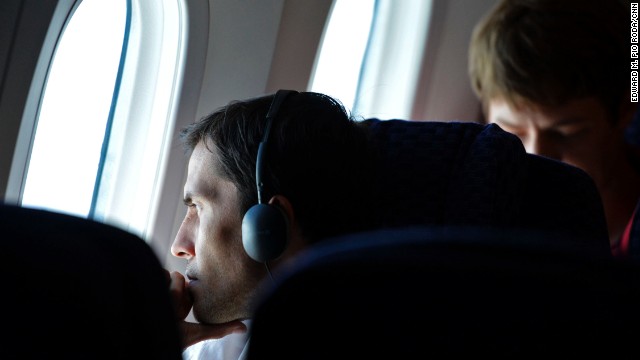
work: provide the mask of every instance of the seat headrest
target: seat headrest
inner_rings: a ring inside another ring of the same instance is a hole
[[[366,119],[363,124],[369,128],[377,145],[380,166],[377,178],[379,189],[377,196],[380,212],[375,222],[382,227],[391,227],[415,225],[459,225],[510,228],[528,228],[564,232],[581,240],[601,242],[608,252],[608,234],[601,200],[593,181],[584,171],[558,161],[526,153],[521,141],[495,124],[483,124],[467,122],[452,122],[393,120],[374,119]]]

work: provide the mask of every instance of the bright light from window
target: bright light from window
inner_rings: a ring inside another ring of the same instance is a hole
[[[336,0],[326,27],[310,88],[313,91],[324,93],[335,97],[341,101],[347,108],[352,109],[355,101],[362,63],[367,46],[374,10],[375,0]]]
[[[123,42],[126,17],[126,0],[83,0],[75,11],[62,36],[55,53],[41,105],[22,201],[22,206],[41,207],[87,217],[89,212],[108,118],[110,111]]]
[[[310,87],[313,91],[318,91],[335,96],[343,102],[357,118],[404,119],[411,117],[418,80],[421,76],[426,41],[431,17],[432,0],[336,0],[326,28]]]

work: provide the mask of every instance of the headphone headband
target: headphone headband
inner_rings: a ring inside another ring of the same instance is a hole
[[[297,93],[297,91],[291,90],[278,90],[275,95],[272,101],[266,116],[266,125],[262,140],[259,145],[256,163],[256,182],[257,188],[258,204],[263,204],[262,193],[264,186],[262,179],[264,166],[262,165],[266,150],[266,146],[270,133],[270,129],[272,125],[273,121],[277,114],[281,105],[288,96],[293,93]]]

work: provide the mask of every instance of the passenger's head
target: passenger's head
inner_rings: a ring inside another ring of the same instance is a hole
[[[609,166],[616,166],[612,159],[625,157],[624,153],[628,151],[624,138],[624,130],[631,120],[636,107],[630,100],[630,2],[625,0],[501,0],[477,25],[473,33],[469,51],[469,70],[472,86],[482,103],[487,122],[495,123],[520,137],[528,152],[555,158],[582,168],[592,175],[599,185],[604,185]]]
[[[266,275],[264,264],[251,259],[242,246],[242,221],[247,210],[257,203],[256,164],[258,149],[267,125],[266,116],[274,97],[270,95],[242,101],[233,102],[183,130],[182,139],[191,156],[183,195],[189,209],[172,246],[173,254],[188,260],[186,275],[192,280],[189,287],[194,299],[194,314],[199,321],[214,323],[249,317],[257,286]],[[361,230],[366,223],[371,181],[372,166],[366,129],[353,120],[337,100],[319,93],[304,92],[290,94],[283,102],[272,122],[263,160],[263,182],[262,201],[279,209],[286,215],[290,229],[290,241],[285,253],[276,262],[288,258],[306,246],[330,236]]]
[[[473,89],[484,102],[500,97],[511,105],[530,103],[547,107],[559,106],[578,98],[594,97],[600,100],[614,119],[621,101],[628,100],[630,81],[630,28],[629,23],[630,5],[628,0],[501,0],[475,27],[469,50],[469,69]]]

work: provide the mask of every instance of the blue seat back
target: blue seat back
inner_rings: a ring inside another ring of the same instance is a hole
[[[558,161],[526,153],[519,139],[494,124],[486,125],[475,123],[367,119],[363,123],[370,128],[379,153],[379,163],[377,203],[379,212],[375,221],[379,227],[394,227],[414,225],[477,226],[493,228],[509,228],[541,230],[563,233],[583,243],[598,244],[603,251],[608,251],[608,235],[602,202],[592,179],[582,170]]]

